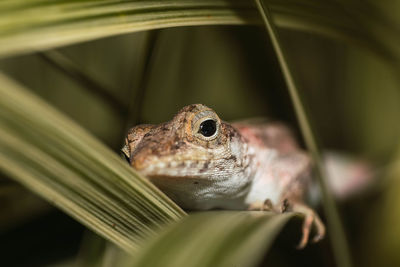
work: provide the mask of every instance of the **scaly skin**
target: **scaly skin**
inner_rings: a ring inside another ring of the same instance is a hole
[[[308,155],[300,149],[288,128],[279,123],[268,123],[256,124],[236,123],[230,124],[222,121],[212,109],[200,104],[185,106],[171,121],[157,125],[141,125],[133,127],[128,133],[123,151],[129,159],[131,166],[143,174],[178,204],[183,208],[191,210],[204,210],[216,208],[229,209],[271,210],[279,212],[294,211],[306,214],[303,229],[303,235],[299,247],[303,247],[307,244],[310,230],[314,221],[317,228],[317,234],[313,240],[318,242],[324,235],[325,229],[323,224],[315,212],[302,201],[310,184],[310,161]],[[209,120],[215,121],[216,130],[214,135],[208,137],[203,135],[199,129],[202,122]]]

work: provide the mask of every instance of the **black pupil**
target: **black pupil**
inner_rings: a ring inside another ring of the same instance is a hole
[[[215,134],[216,130],[217,130],[216,123],[215,121],[210,119],[211,120],[206,120],[200,124],[199,133],[206,137],[209,137]]]

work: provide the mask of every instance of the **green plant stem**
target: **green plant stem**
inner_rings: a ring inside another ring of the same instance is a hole
[[[282,48],[280,44],[279,37],[273,24],[268,5],[265,0],[256,0],[257,6],[261,14],[263,19],[281,68],[296,114],[301,130],[304,139],[307,147],[312,157],[315,167],[316,172],[322,193],[323,200],[323,204],[326,214],[328,222],[328,228],[332,242],[332,246],[338,266],[347,267],[352,266],[350,256],[348,245],[336,206],[332,196],[327,186],[326,179],[326,171],[321,158],[319,149],[314,137],[305,109],[302,103],[300,95],[293,78]]]

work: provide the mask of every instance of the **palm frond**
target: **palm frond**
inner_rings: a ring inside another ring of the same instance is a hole
[[[180,219],[185,213],[162,193],[149,182],[141,177],[120,158],[80,127],[43,101],[28,92],[20,85],[0,74],[0,169],[14,179],[44,198],[99,234],[127,251],[132,251],[143,238],[152,235],[159,228],[168,222]]]
[[[151,1],[140,0],[134,1],[105,0],[83,1],[68,0],[64,1],[47,1],[8,0],[0,2],[0,57],[44,50],[65,45],[124,33],[179,26],[206,25],[228,25],[263,24],[252,1],[241,0],[237,1],[220,0],[208,1],[183,0]],[[392,36],[399,36],[398,29],[383,27],[378,23],[379,19],[370,20],[365,17],[357,20],[342,9],[357,12],[357,7],[351,3],[339,5],[334,2],[323,2],[315,0],[302,1],[296,0],[282,2],[275,0],[270,3],[273,20],[277,26],[297,30],[312,32],[343,40],[363,46],[391,62],[397,62],[400,58],[398,47],[386,41],[395,41],[398,45],[399,38],[393,39]],[[365,23],[384,30],[379,35],[385,38],[380,38],[373,32],[369,31],[363,26]]]

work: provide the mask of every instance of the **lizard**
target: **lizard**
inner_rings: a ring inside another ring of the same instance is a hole
[[[221,120],[214,110],[202,104],[192,104],[181,109],[170,121],[156,125],[143,124],[135,126],[128,131],[122,151],[132,167],[149,179],[162,191],[184,209],[193,210],[225,209],[242,210],[265,210],[277,212],[286,212],[291,211],[304,214],[301,239],[297,248],[304,248],[308,243],[312,226],[315,225],[316,233],[311,240],[316,243],[323,238],[326,230],[324,224],[316,212],[306,202],[307,193],[311,185],[311,174],[312,166],[310,156],[300,148],[290,129],[281,122],[271,122],[254,124],[245,122],[229,123]]]

